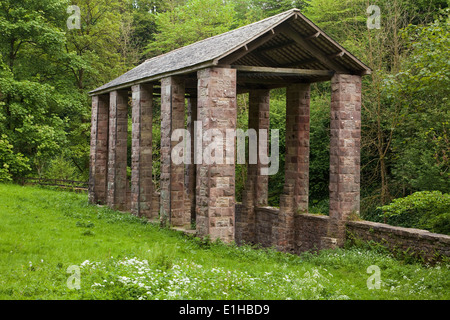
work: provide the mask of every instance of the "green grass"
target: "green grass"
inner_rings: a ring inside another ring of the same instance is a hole
[[[185,236],[177,232],[164,229],[130,215],[116,212],[106,208],[88,205],[86,195],[28,187],[0,184],[0,298],[13,300],[28,299],[238,299],[450,299],[450,272],[448,263],[432,267],[400,261],[379,250],[370,250],[355,247],[299,256],[284,254],[273,251],[215,243]],[[367,281],[371,275],[366,270],[373,265],[380,267],[381,288],[368,290]],[[80,289],[70,289],[67,285],[68,281],[73,284],[73,274],[66,272],[70,266],[78,266],[80,271]]]

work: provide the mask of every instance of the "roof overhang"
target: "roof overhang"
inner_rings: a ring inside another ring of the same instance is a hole
[[[306,17],[297,9],[293,9],[275,16],[187,46],[148,60],[142,64],[107,84],[90,92],[90,95],[104,94],[114,90],[126,89],[138,84],[158,81],[165,77],[190,74],[202,69],[212,67],[230,67],[238,70],[238,84],[245,86],[259,83],[264,84],[290,82],[312,82],[329,80],[334,73],[342,73],[366,75],[371,73],[371,69],[330,37]]]

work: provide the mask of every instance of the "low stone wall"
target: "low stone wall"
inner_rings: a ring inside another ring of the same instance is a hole
[[[256,238],[255,242],[262,245],[264,247],[269,247],[273,246],[273,236],[272,231],[273,233],[272,227],[275,223],[278,215],[278,209],[274,208],[267,207],[265,208],[258,208],[256,211],[256,217],[255,236]]]
[[[440,234],[436,234],[423,230],[397,227],[384,224],[365,221],[347,221],[346,226],[347,240],[373,241],[387,247],[394,253],[403,253],[409,255],[420,257],[427,261],[434,261],[443,256],[450,257],[450,236]],[[292,239],[292,253],[299,254],[306,251],[313,251],[322,249],[323,238],[327,236],[329,222],[330,218],[327,216],[308,214],[295,215],[294,224],[294,239]],[[279,209],[270,207],[261,207],[256,209],[255,216],[256,223],[255,228],[255,239],[248,240],[242,239],[241,220],[242,204],[236,204],[235,224],[236,228],[236,242],[240,244],[242,240],[259,244],[263,247],[275,247],[276,232],[277,228],[274,228],[278,219]]]
[[[294,253],[300,253],[306,251],[320,249],[321,237],[326,236],[328,224],[328,217],[324,216],[308,214],[295,215],[294,223],[295,233],[294,231],[293,247]],[[273,227],[276,223],[278,217],[279,209],[271,207],[261,207],[256,209],[255,216],[256,223],[255,230],[255,240],[246,242],[253,242],[262,246],[263,247],[271,247],[275,246],[274,238],[276,240],[275,230]],[[236,229],[235,234],[237,243],[241,243],[242,239],[242,231],[240,227],[241,217],[241,213],[243,208],[243,204],[237,204],[235,212]]]
[[[328,216],[309,214],[301,214],[295,216],[294,248],[294,252],[298,254],[302,252],[313,250],[314,251],[321,249],[320,246],[322,237],[327,237],[328,225],[329,218]]]
[[[443,256],[450,257],[450,236],[432,233],[425,230],[397,227],[385,224],[366,221],[350,221],[346,223],[347,237],[348,240],[356,239],[366,241],[373,241],[381,244],[387,247],[394,253],[411,255],[423,258],[427,261],[431,261],[436,260]]]

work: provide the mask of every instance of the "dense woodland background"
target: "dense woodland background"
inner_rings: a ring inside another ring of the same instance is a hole
[[[89,91],[113,79],[149,58],[197,41],[262,19],[295,7],[374,70],[372,75],[364,77],[363,88],[362,169],[361,176],[362,190],[361,216],[365,219],[423,228],[442,233],[450,233],[450,176],[449,167],[450,145],[450,72],[449,1],[441,0],[215,0],[0,0],[0,181],[11,181],[26,176],[81,180],[87,181],[89,173],[89,154],[91,106]],[[328,213],[330,83],[313,84],[311,107],[311,137],[310,212]],[[277,207],[284,180],[284,151],[285,95],[283,90],[273,90],[271,106],[271,128],[280,130],[280,173],[270,179],[270,204]],[[154,121],[154,180],[159,181],[159,109],[156,101]],[[378,5],[381,10],[381,29],[367,29],[368,5]],[[69,4],[81,7],[81,29],[68,30],[66,22],[72,12],[66,12]],[[238,98],[239,127],[247,128],[248,97],[243,95]],[[238,201],[245,181],[245,166],[237,166],[237,197]]]

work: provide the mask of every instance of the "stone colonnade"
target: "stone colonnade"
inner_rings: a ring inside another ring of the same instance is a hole
[[[104,204],[119,210],[131,210],[134,214],[154,219],[160,218],[162,223],[184,228],[195,221],[198,235],[230,242],[234,240],[235,228],[241,228],[243,241],[255,243],[255,208],[267,206],[269,177],[261,174],[262,163],[248,164],[248,176],[243,198],[242,222],[235,226],[235,164],[225,160],[222,165],[197,159],[193,152],[197,147],[204,151],[212,141],[201,138],[201,145],[195,146],[196,129],[205,132],[212,129],[226,138],[226,131],[236,129],[236,88],[237,74],[235,69],[225,68],[207,68],[197,72],[197,98],[188,98],[187,130],[191,133],[191,164],[176,164],[172,159],[172,150],[180,141],[171,141],[172,133],[178,129],[185,129],[185,77],[173,76],[161,79],[161,196],[159,209],[152,207],[154,194],[152,178],[152,116],[153,84],[141,84],[132,86],[132,163],[131,188],[127,178],[127,156],[128,90],[113,91],[108,94],[93,96],[92,101],[91,163],[89,199],[92,204]],[[318,246],[323,248],[341,245],[345,237],[345,221],[353,214],[359,214],[360,197],[361,76],[337,74],[332,77],[331,88],[330,195],[330,221],[327,235]],[[293,247],[295,215],[308,212],[310,132],[310,83],[299,83],[287,86],[286,105],[286,134],[285,187],[280,199],[280,211],[276,222],[273,242],[279,250],[288,251]],[[249,129],[269,129],[270,90],[266,89],[256,89],[249,92]],[[225,149],[227,143],[224,139],[223,156],[229,157]],[[201,121],[202,129],[194,126],[195,121]]]

